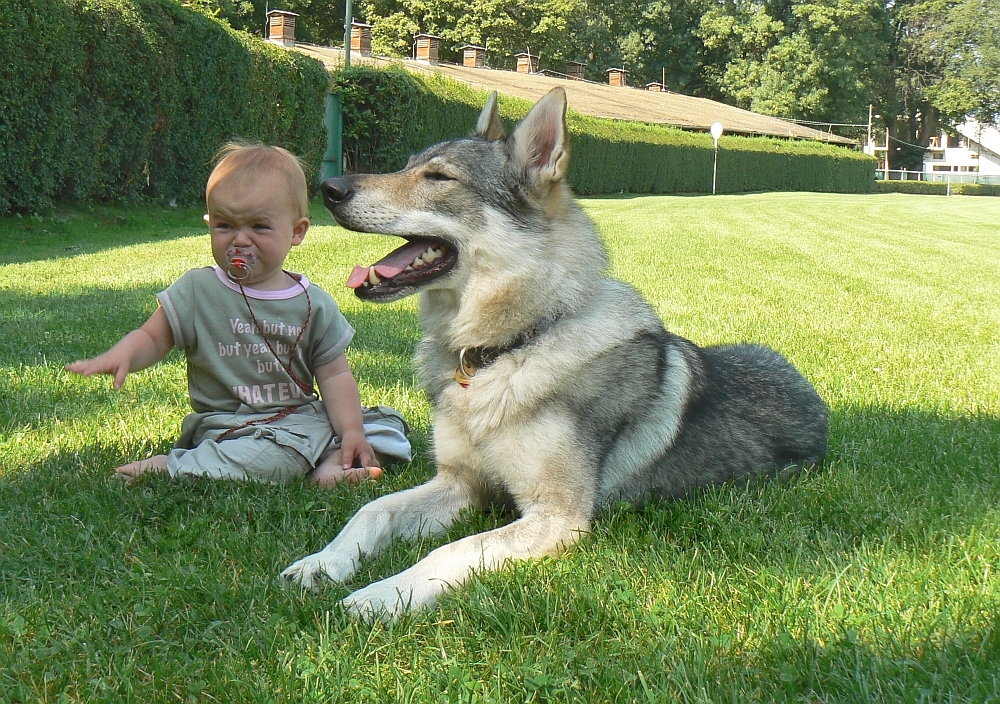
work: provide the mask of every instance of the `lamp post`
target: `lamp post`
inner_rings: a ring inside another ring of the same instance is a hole
[[[352,4],[351,0],[346,0],[345,15],[345,68],[350,68],[351,39],[352,25],[353,21],[352,12]]]
[[[717,156],[718,158],[718,141],[723,133],[723,126],[721,122],[714,122],[711,126],[710,131],[714,140],[715,156],[713,166],[713,187],[712,191],[713,195],[716,194]]]

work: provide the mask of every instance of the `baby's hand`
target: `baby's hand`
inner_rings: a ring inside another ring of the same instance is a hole
[[[70,363],[65,366],[66,371],[87,377],[96,374],[108,374],[114,376],[114,390],[120,390],[130,369],[130,359],[120,354],[115,354],[113,349],[95,357]]]
[[[342,468],[346,470],[359,465],[363,467],[381,467],[375,454],[362,431],[349,431],[345,432],[341,440],[342,460]]]

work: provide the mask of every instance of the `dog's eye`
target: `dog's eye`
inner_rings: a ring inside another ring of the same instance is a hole
[[[428,180],[444,182],[445,181],[451,181],[455,180],[455,179],[443,173],[439,172],[425,172],[424,177]]]

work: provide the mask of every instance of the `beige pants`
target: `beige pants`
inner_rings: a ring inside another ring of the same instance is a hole
[[[198,476],[218,479],[249,480],[283,484],[307,475],[320,462],[340,447],[340,438],[315,433],[311,439],[326,443],[319,451],[308,450],[314,461],[302,453],[303,443],[307,438],[288,427],[262,426],[243,430],[239,436],[215,441],[224,431],[211,431],[194,448],[174,448],[167,456],[167,471],[171,477]],[[410,449],[405,433],[408,429],[401,415],[391,409],[383,407],[364,408],[363,416],[365,435],[373,449],[384,462],[404,462],[410,460]]]

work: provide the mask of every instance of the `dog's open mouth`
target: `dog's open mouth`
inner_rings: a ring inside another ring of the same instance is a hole
[[[457,250],[448,243],[430,238],[414,238],[369,267],[355,266],[346,285],[355,290],[355,295],[363,299],[374,300],[407,295],[420,286],[445,274],[453,268],[458,258]]]

